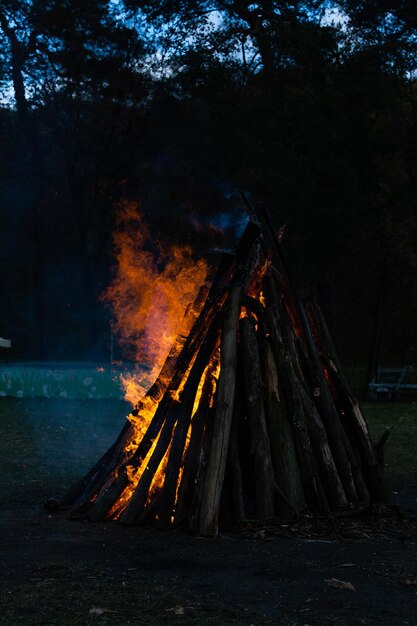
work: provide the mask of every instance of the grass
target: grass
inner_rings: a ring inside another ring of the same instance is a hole
[[[119,433],[129,409],[125,403],[113,400],[85,400],[27,399],[1,398],[0,403],[0,458],[2,459],[1,492],[3,498],[27,499],[28,493],[36,500],[53,495],[59,495],[86,472],[111,444]]]
[[[41,565],[32,572],[29,579],[0,590],[0,626],[37,626],[112,625],[159,626],[163,624],[177,626],[192,624],[196,626],[248,626],[249,622],[232,612],[218,610],[214,602],[211,610],[210,597],[204,596],[204,608],[197,602],[187,602],[163,588],[155,589],[150,581],[139,582],[132,572],[132,577],[116,578],[113,570],[80,564],[70,565],[55,557],[54,562]],[[18,507],[12,515],[26,515],[27,505],[36,507],[38,503],[52,495],[60,495],[92,465],[114,440],[119,432],[128,411],[124,403],[113,401],[72,401],[13,399],[0,399],[0,456],[2,460],[0,512],[4,512],[7,519],[9,505]],[[290,621],[282,626],[292,626]]]
[[[157,626],[164,624],[176,626],[191,624],[198,626],[242,626],[246,624],[237,617],[221,615],[218,611],[203,609],[194,602],[192,606],[162,589],[155,590],[151,593],[147,587],[139,588],[137,582],[127,579],[119,580],[104,570],[91,570],[84,567],[72,567],[61,564],[51,564],[40,568],[29,582],[19,586],[8,592],[0,592],[0,622],[2,626],[15,626],[23,624],[27,626],[72,626],[79,624],[85,626],[93,625],[124,626],[130,625]]]
[[[386,476],[395,477],[404,475],[417,476],[417,403],[370,403],[364,405],[364,412],[374,441],[377,441],[388,427],[391,431],[385,450]]]
[[[53,626],[94,625],[128,626],[190,625],[201,626],[244,626],[277,623],[253,617],[218,609],[214,598],[203,596],[189,602],[176,596],[168,589],[161,587],[155,588],[147,579],[142,582],[127,572],[121,577],[114,577],[114,570],[80,564],[67,564],[63,561],[56,562],[57,554],[53,561],[39,566],[32,570],[28,579],[12,586],[9,591],[0,590],[0,626],[37,625]],[[0,400],[0,457],[2,461],[2,509],[6,511],[6,503],[10,501],[21,504],[36,503],[52,494],[60,495],[66,487],[79,478],[115,439],[127,413],[125,405],[98,401],[68,401],[20,400]],[[389,479],[417,478],[417,403],[380,403],[364,405],[364,410],[374,441],[388,428],[392,431],[384,452]],[[282,621],[280,626],[291,626],[305,622]]]

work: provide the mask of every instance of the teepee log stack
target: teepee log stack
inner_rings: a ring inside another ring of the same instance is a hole
[[[136,407],[118,439],[91,471],[64,498],[63,503],[71,506],[72,515],[94,521],[117,520],[126,524],[152,522],[164,529],[183,523],[203,535],[216,535],[220,527],[249,519],[266,520],[288,520],[307,510],[319,515],[358,503],[386,500],[382,467],[359,406],[349,390],[323,317],[316,301],[304,305],[295,292],[266,208],[261,206],[252,207],[245,198],[251,217],[234,255],[223,255],[210,289],[203,288],[185,316],[182,328],[157,380]]]

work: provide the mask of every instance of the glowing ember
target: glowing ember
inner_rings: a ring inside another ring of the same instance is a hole
[[[243,306],[241,309],[239,319],[243,319],[244,318],[249,317],[251,316],[250,312],[248,312],[247,308]]]
[[[259,300],[264,306],[265,303],[265,299],[263,295],[262,288],[262,283],[265,276],[270,266],[270,259],[266,259],[263,264],[256,273],[252,276],[252,283],[248,287],[248,295],[254,298]]]

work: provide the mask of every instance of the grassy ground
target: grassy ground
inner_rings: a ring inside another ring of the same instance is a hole
[[[61,494],[74,482],[82,476],[113,442],[123,425],[125,417],[129,412],[129,404],[115,400],[64,400],[50,399],[20,400],[13,398],[2,398],[0,402],[0,454],[2,469],[2,494],[6,497],[25,501],[30,490],[31,500]]]
[[[142,589],[138,587],[135,579],[126,579],[121,582],[104,569],[95,570],[93,576],[90,567],[75,567],[62,564],[53,564],[39,570],[32,580],[15,588],[12,597],[10,592],[0,592],[0,625],[5,626],[14,626],[21,623],[27,626],[36,626],[40,624],[59,626],[90,625],[124,626],[129,625],[160,626],[164,624],[175,626],[190,624],[197,626],[243,626],[248,623],[236,617],[227,616],[214,609],[210,611],[197,605],[184,604],[178,596],[165,592],[155,600],[154,590],[145,585]],[[291,622],[282,620],[281,624],[290,626]]]
[[[0,404],[0,455],[1,461],[0,541],[3,551],[1,574],[3,581],[0,591],[0,626],[62,626],[92,624],[154,626],[162,624],[208,626],[249,626],[253,624],[339,626],[382,624],[415,626],[417,610],[417,565],[414,558],[415,544],[394,543],[308,542],[294,538],[255,542],[224,538],[211,541],[181,535],[109,525],[78,524],[67,520],[65,515],[49,515],[39,510],[39,503],[53,494],[58,496],[84,472],[115,439],[129,409],[127,405],[114,401],[2,400]],[[413,508],[413,499],[417,500],[417,404],[387,404],[365,404],[365,413],[373,436],[377,440],[388,426],[392,431],[386,447],[387,477],[398,501]],[[359,593],[329,589],[324,580],[334,578],[353,581]]]
[[[378,440],[388,427],[391,432],[386,447],[385,459],[387,476],[392,477],[404,475],[412,476],[417,473],[417,403],[370,403],[364,405],[364,412],[374,440]]]

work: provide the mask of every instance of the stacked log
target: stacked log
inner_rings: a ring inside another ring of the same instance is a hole
[[[308,510],[314,514],[323,514],[360,503],[386,500],[382,467],[359,406],[349,390],[323,317],[316,302],[302,303],[295,292],[266,208],[249,206],[252,217],[234,255],[224,255],[210,289],[202,291],[187,313],[182,329],[157,380],[132,413],[118,439],[87,475],[65,495],[63,504],[69,505],[73,516],[93,520],[116,520],[125,524],[154,523],[162,529],[183,524],[203,535],[216,535],[220,527],[253,519],[261,521],[288,520]]]

